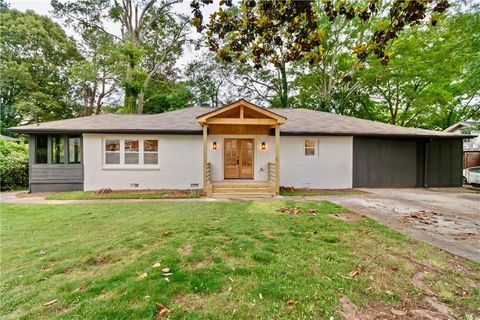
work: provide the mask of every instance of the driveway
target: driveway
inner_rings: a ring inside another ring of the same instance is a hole
[[[428,243],[451,253],[480,263],[480,194],[461,188],[439,188],[437,189],[363,189],[370,194],[350,196],[336,197],[329,199],[348,209],[363,214],[377,221],[414,238]]]

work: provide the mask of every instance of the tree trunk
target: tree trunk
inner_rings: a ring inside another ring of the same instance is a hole
[[[280,99],[281,107],[283,108],[287,108],[288,106],[288,85],[285,62],[280,65],[281,81],[281,92]]]
[[[135,68],[134,54],[128,54],[128,58],[129,60],[126,75],[125,87],[124,108],[125,112],[131,113],[135,112],[137,95],[134,89],[134,83],[133,75]]]
[[[136,109],[138,114],[142,114],[145,102],[144,97],[144,92],[143,90],[138,94],[137,105]]]

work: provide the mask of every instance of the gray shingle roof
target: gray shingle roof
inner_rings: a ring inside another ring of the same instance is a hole
[[[198,134],[202,133],[201,126],[197,122],[197,117],[213,110],[213,108],[192,107],[154,115],[118,114],[107,114],[63,120],[54,121],[15,127],[10,129],[14,132],[25,133],[53,133],[57,132],[76,133],[123,133],[128,132],[145,133]],[[287,118],[286,123],[281,126],[281,135],[342,135],[365,136],[392,136],[431,137],[468,137],[468,136],[444,132],[398,126],[325,112],[299,108],[294,108],[278,109],[267,109]]]

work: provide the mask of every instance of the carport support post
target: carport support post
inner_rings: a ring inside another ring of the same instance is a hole
[[[278,123],[275,128],[275,191],[277,195],[279,194],[279,190],[280,172],[280,160],[279,162],[280,154],[280,126]]]

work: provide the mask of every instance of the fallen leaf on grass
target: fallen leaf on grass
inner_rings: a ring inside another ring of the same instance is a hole
[[[157,262],[158,263],[156,263],[151,267],[156,268],[162,267],[161,266],[161,264]]]
[[[162,317],[166,314],[172,312],[166,306],[161,303],[157,302],[156,304],[157,308],[159,311],[156,316],[158,318]]]
[[[40,250],[38,253],[38,255],[45,255],[47,252],[43,250]]]
[[[43,306],[48,306],[53,304],[57,302],[59,300],[57,299],[53,299],[55,300],[51,300],[49,301],[44,303]]]
[[[161,270],[163,273],[167,273],[171,271],[170,270],[168,267],[166,267]]]
[[[272,239],[274,239],[274,236],[270,233],[269,233],[265,235],[267,236],[265,237]]]
[[[349,276],[352,278],[356,277],[361,271],[362,270],[358,267],[356,268],[349,273]]]
[[[165,229],[163,232],[163,236],[167,236],[169,233],[168,229]]]
[[[291,299],[292,300],[288,300],[287,303],[289,305],[294,305],[298,304],[298,301]]]
[[[395,315],[398,316],[405,316],[407,313],[403,311],[395,309],[391,309],[390,312]]]
[[[393,292],[389,290],[387,290],[384,292],[388,295],[393,295]]]
[[[173,275],[173,273],[163,273],[162,276],[168,276]]]
[[[148,275],[148,273],[144,272],[140,274],[139,277],[142,278],[146,278]]]

